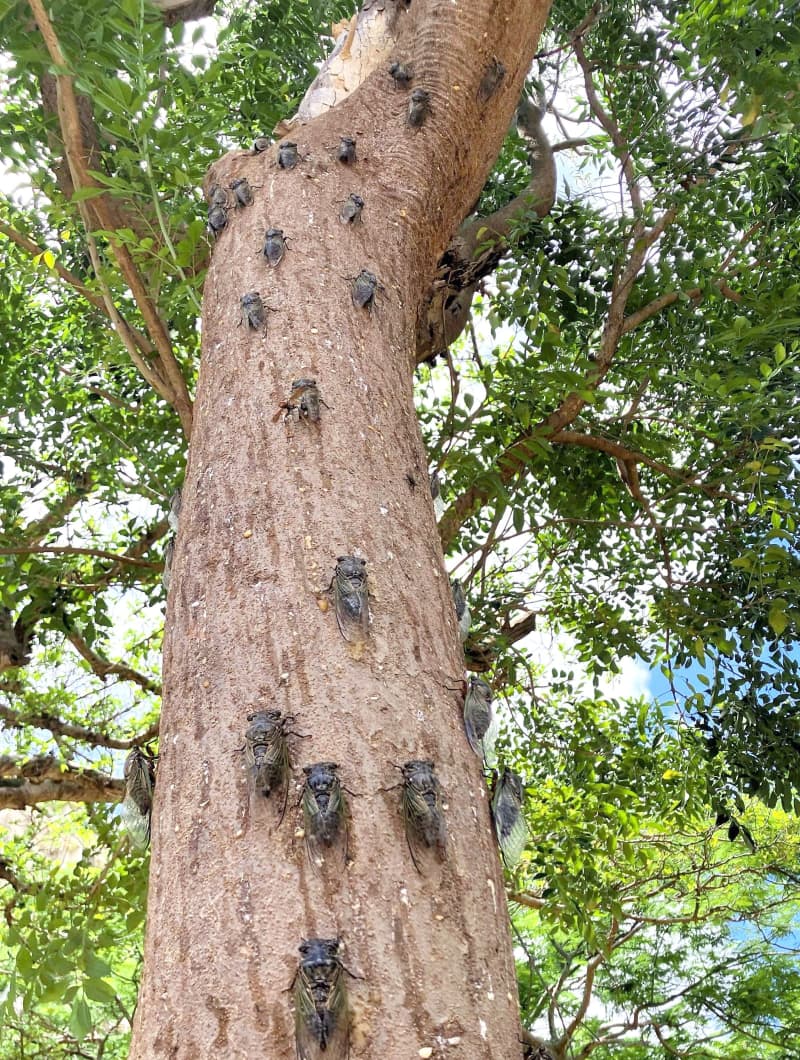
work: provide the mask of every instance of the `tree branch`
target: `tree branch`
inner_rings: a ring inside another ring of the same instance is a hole
[[[109,244],[122,274],[142,315],[156,348],[160,369],[159,373],[141,359],[106,289],[106,307],[132,359],[149,383],[176,409],[187,438],[191,432],[192,406],[185,380],[174,355],[168,333],[151,299],[129,252],[118,240],[112,239]],[[56,76],[58,111],[66,155],[76,191],[88,188],[98,188],[103,192],[91,201],[91,209],[96,213],[102,228],[112,231],[117,227],[113,209],[109,206],[107,193],[91,176],[86,164],[79,111],[71,76],[59,72]],[[66,69],[68,65],[52,25],[41,0],[27,0],[31,9],[51,59],[57,68]],[[102,272],[91,235],[87,202],[80,202],[79,208],[86,227],[90,250],[99,280]]]
[[[79,636],[75,633],[70,633],[67,637],[83,659],[88,662],[93,672],[103,680],[109,676],[115,675],[126,681],[130,681],[138,685],[147,691],[161,695],[161,685],[145,675],[122,663],[112,663],[97,653]]]
[[[77,769],[48,756],[41,756],[23,763],[9,756],[1,756],[0,761],[0,809],[22,809],[44,802],[56,801],[79,802],[118,802],[123,798],[125,787],[124,781],[111,778],[97,771]]]
[[[86,555],[113,560],[119,564],[130,564],[144,567],[155,570],[159,570],[160,564],[132,557],[126,554],[113,553],[105,550],[72,546],[40,545],[26,544],[18,547],[0,547],[0,555],[30,554],[37,553]]]
[[[73,273],[56,261],[53,268],[57,275],[65,282],[71,286],[94,307],[102,312],[113,325],[114,319],[108,310],[104,299],[93,292]],[[12,227],[0,220],[0,232],[6,235],[9,239],[35,257],[44,254],[44,249]],[[148,355],[155,353],[154,347],[142,333],[135,329],[120,317],[127,332],[134,340],[141,351]]]
[[[22,714],[0,704],[0,718],[8,727],[21,730],[32,728],[43,728],[57,735],[84,742],[96,747],[105,747],[113,749],[127,750],[150,742],[158,736],[159,722],[154,722],[143,732],[128,739],[119,739],[81,725],[64,721],[54,715],[44,712]]]
[[[508,238],[515,222],[532,213],[541,218],[549,213],[555,201],[557,177],[554,155],[542,125],[545,108],[523,97],[517,109],[517,129],[529,145],[531,175],[525,190],[491,215],[469,217],[463,223],[442,257],[427,297],[421,305],[417,326],[416,363],[421,363],[443,354],[461,333],[470,317],[472,299],[481,279],[493,271],[508,248]]]

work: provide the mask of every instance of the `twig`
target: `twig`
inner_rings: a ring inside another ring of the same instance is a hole
[[[102,679],[112,675],[118,676],[123,680],[130,681],[138,685],[147,691],[161,695],[161,686],[151,678],[144,675],[123,663],[113,663],[98,654],[79,636],[75,633],[69,633],[68,638],[83,659],[88,662],[93,672]]]

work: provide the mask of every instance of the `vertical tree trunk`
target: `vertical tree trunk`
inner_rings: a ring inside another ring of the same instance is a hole
[[[205,283],[203,357],[170,596],[164,659],[164,689],[144,975],[131,1055],[136,1058],[219,1056],[288,1059],[295,1055],[291,992],[301,938],[341,936],[350,977],[351,1056],[401,1060],[422,1056],[506,1059],[520,1055],[515,979],[502,876],[479,762],[467,745],[461,719],[463,661],[427,483],[427,465],[411,398],[416,310],[440,252],[477,194],[502,139],[546,13],[546,4],[531,0],[413,3],[397,48],[433,101],[430,120],[417,132],[406,124],[408,92],[396,91],[383,65],[341,106],[293,131],[302,159],[293,171],[277,168],[274,154],[231,153],[213,168],[210,181],[224,186],[244,175],[255,189],[255,205],[230,213]],[[349,866],[339,873],[312,869],[299,830],[299,767],[322,760],[337,761],[350,796]],[[399,812],[398,765],[412,758],[433,759],[446,792],[447,860],[426,859],[420,875],[410,857]],[[279,827],[279,800],[251,793],[241,751],[248,712],[271,707],[296,716],[292,753],[294,776],[286,817]],[[353,552],[366,557],[374,618],[363,658],[354,658],[320,594],[330,583],[337,557]],[[293,379],[314,376],[326,403],[319,427],[278,416]],[[257,289],[269,307],[266,335],[239,324],[241,295]],[[475,100],[481,72],[495,54],[509,71],[496,97],[482,108]],[[352,305],[350,279],[365,267],[382,283],[372,312]],[[259,253],[267,227],[283,228],[290,248],[274,270]],[[365,199],[362,225],[342,226],[338,209],[352,191]],[[351,167],[336,162],[333,150],[342,134],[356,138],[358,161]]]

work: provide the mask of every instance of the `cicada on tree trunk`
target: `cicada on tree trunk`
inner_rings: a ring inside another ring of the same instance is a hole
[[[123,817],[126,829],[132,840],[139,847],[144,848],[150,843],[152,805],[155,782],[157,757],[136,746],[127,756],[124,767],[125,793],[122,805]]]
[[[366,564],[366,560],[353,556],[339,556],[331,585],[333,593],[337,623],[342,636],[346,641],[354,643],[363,643],[368,636],[370,619]]]
[[[339,955],[340,939],[311,938],[302,942],[299,947],[301,958],[293,983],[294,989],[296,1046],[298,1060],[319,1060],[323,1053],[326,1060],[346,1060],[349,1053],[349,1019],[344,977],[345,969]]]
[[[276,790],[284,789],[284,797],[279,824],[283,821],[288,797],[290,766],[290,758],[287,738],[288,732],[287,726],[294,718],[275,709],[255,711],[246,717],[250,723],[245,734],[245,759],[256,791],[267,798]]]
[[[432,761],[422,760],[412,760],[404,764],[401,769],[403,775],[401,807],[409,850],[417,871],[422,873],[418,857],[431,848],[436,850],[441,859],[446,855],[447,830],[443,812],[443,801],[441,787]]]
[[[302,805],[306,846],[312,864],[318,869],[324,862],[326,852],[338,852],[338,860],[342,866],[347,862],[347,807],[343,789],[338,775],[339,765],[332,762],[322,762],[304,767],[305,781],[302,794]]]

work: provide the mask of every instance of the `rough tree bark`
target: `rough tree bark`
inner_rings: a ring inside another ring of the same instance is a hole
[[[291,172],[276,167],[274,149],[258,156],[234,151],[212,167],[208,186],[246,176],[256,191],[255,205],[234,212],[217,243],[205,286],[202,363],[167,617],[159,770],[156,793],[144,975],[130,1056],[136,1060],[205,1056],[291,1058],[295,1055],[291,984],[302,937],[341,935],[348,967],[362,979],[346,979],[352,1012],[351,1057],[399,1060],[422,1056],[507,1059],[521,1055],[514,969],[503,882],[480,764],[467,745],[461,722],[463,660],[427,483],[426,459],[411,400],[417,314],[445,246],[477,196],[503,139],[546,15],[548,0],[420,0],[394,8],[391,0],[371,0],[364,7],[392,13],[393,55],[414,65],[414,84],[431,92],[431,117],[418,132],[407,125],[408,92],[395,90],[383,60],[346,99],[291,128],[302,162]],[[350,791],[349,867],[339,874],[314,872],[299,836],[296,780],[281,827],[277,802],[250,794],[241,749],[249,711],[275,707],[296,716],[293,766],[335,760]],[[413,758],[434,759],[447,795],[448,857],[416,873],[403,835],[395,765]],[[367,558],[374,618],[364,658],[352,657],[319,593],[328,586],[337,557],[351,552]],[[320,428],[277,416],[293,378],[315,376],[325,401]],[[256,289],[270,308],[265,335],[239,325],[241,295]],[[373,312],[353,307],[349,281],[365,267],[382,283]],[[290,249],[273,270],[260,254],[265,228],[283,228]],[[476,101],[481,76],[496,55],[507,74],[488,104]],[[362,225],[344,227],[337,219],[341,203],[353,191],[365,199]],[[340,135],[356,137],[358,162],[345,167],[333,157]]]

